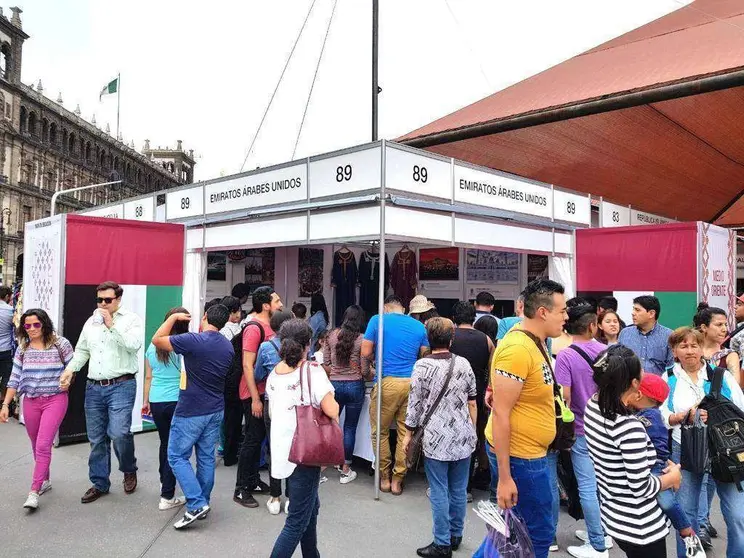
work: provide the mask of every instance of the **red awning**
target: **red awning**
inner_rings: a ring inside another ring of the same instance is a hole
[[[445,155],[595,195],[679,220],[704,220],[729,225],[744,225],[744,201],[738,201],[744,190],[744,3],[740,0],[698,0],[688,6],[427,125],[397,140]]]

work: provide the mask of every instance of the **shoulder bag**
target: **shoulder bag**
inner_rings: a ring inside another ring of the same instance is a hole
[[[413,469],[418,462],[422,449],[424,432],[427,425],[436,410],[448,388],[454,370],[455,362],[455,355],[451,354],[448,373],[443,386],[434,402],[433,402],[423,420],[413,433],[406,453],[406,468]]]
[[[293,438],[288,459],[292,463],[310,467],[333,466],[343,466],[345,458],[343,440],[343,434],[338,423],[329,417],[319,408],[313,407],[312,402],[311,373],[307,361],[303,361],[299,366],[301,403],[295,407],[297,425]],[[306,405],[303,377],[305,373],[307,375],[308,397]]]
[[[522,329],[517,329],[513,331],[521,332],[530,338],[536,345],[543,357],[549,369],[553,383],[553,387],[556,419],[556,436],[548,449],[558,451],[570,449],[576,441],[575,428],[575,418],[563,399],[561,387],[556,380],[550,358],[547,353],[542,342],[532,333]]]

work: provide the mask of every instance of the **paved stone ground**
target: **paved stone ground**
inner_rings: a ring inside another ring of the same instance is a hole
[[[155,433],[138,434],[135,439],[139,470],[139,486],[135,493],[128,496],[123,493],[120,473],[114,472],[112,492],[95,503],[82,506],[79,499],[88,487],[87,470],[88,445],[82,444],[54,448],[52,467],[53,490],[42,497],[40,510],[31,514],[22,508],[31,481],[32,461],[29,442],[23,427],[13,420],[0,426],[0,556],[9,558],[24,557],[113,557],[117,558],[156,557],[223,557],[268,556],[274,541],[283,526],[285,515],[270,516],[265,507],[266,497],[258,497],[261,508],[248,510],[231,501],[236,469],[218,466],[210,517],[181,533],[171,527],[181,511],[160,512],[157,508],[159,486],[157,453],[158,439]],[[403,497],[384,494],[379,502],[373,500],[373,480],[363,470],[353,483],[343,486],[338,483],[336,471],[328,471],[329,482],[321,486],[321,514],[319,518],[319,543],[321,555],[330,558],[384,556],[388,558],[416,557],[415,549],[431,542],[431,521],[429,504],[425,494],[426,483],[423,476],[410,477]],[[485,529],[482,523],[469,509],[463,547],[455,555],[461,558],[470,556],[480,543]],[[562,512],[558,538],[562,549],[576,542],[573,531],[583,527]],[[709,556],[723,558],[725,543],[725,528],[716,501],[714,523],[722,533]],[[561,558],[569,555],[561,551],[550,556]],[[475,492],[476,499],[488,497],[486,493]],[[616,549],[609,556],[618,557],[623,555]],[[670,558],[673,540],[669,537]]]

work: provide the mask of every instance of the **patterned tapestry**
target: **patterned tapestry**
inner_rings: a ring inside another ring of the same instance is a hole
[[[43,220],[27,223],[25,227],[24,272],[24,293],[23,306],[24,310],[31,308],[41,308],[47,311],[57,327],[61,325],[61,307],[63,240],[63,225],[62,216],[55,216]]]

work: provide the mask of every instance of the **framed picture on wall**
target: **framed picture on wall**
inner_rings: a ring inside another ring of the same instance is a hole
[[[466,277],[467,283],[502,283],[515,284],[519,282],[519,254],[510,252],[486,250],[471,250],[466,251],[466,262],[467,268]]]
[[[459,280],[459,248],[431,248],[431,249],[419,249],[419,281],[455,281]]]
[[[264,286],[274,287],[275,277],[275,248],[261,248],[259,249],[249,249],[245,250],[245,280],[249,290],[249,295],[259,287]]]
[[[212,281],[226,281],[226,269],[227,257],[225,252],[208,252],[207,259],[207,280]]]
[[[548,256],[544,255],[537,255],[529,254],[527,257],[527,277],[528,283],[540,278],[548,278],[549,273],[548,270]]]
[[[298,276],[299,284],[298,293],[299,297],[309,297],[323,291],[323,250],[312,248],[300,248],[298,258]]]

